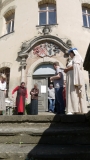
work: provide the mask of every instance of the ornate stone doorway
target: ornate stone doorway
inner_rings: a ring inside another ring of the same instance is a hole
[[[52,75],[54,75],[54,71],[51,75],[51,70],[52,68],[47,69],[47,67],[44,68],[40,66],[43,65],[51,65],[53,62],[58,61],[61,67],[61,68],[65,68],[66,63],[66,59],[68,55],[67,52],[69,48],[69,46],[58,37],[52,35],[46,34],[48,35],[44,34],[42,35],[37,37],[33,39],[22,44],[20,53],[19,51],[18,54],[18,56],[20,61],[21,75],[21,80],[26,82],[26,84],[29,92],[31,90],[35,82],[39,84],[40,94],[41,94],[39,98],[39,111],[46,111],[48,110],[47,99],[47,91],[49,79],[48,78]],[[41,93],[44,91],[40,92],[42,87],[45,91],[45,93]],[[29,100],[28,102],[30,102]],[[44,107],[43,105],[44,103]],[[38,68],[39,67],[41,68]]]
[[[45,64],[42,64],[35,69],[33,75],[33,86],[36,82],[38,85],[39,90],[38,105],[38,110],[41,111],[48,111],[48,86],[50,82],[49,79],[49,77],[55,74],[55,71],[52,64],[48,64],[49,63]]]

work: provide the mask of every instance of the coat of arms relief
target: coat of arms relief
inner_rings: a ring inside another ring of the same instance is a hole
[[[44,43],[42,44],[41,44],[37,46],[33,49],[33,54],[41,57],[49,56],[50,57],[55,55],[57,55],[55,54],[60,52],[60,48],[56,45],[52,43]]]

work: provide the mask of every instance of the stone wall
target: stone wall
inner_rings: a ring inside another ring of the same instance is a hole
[[[20,48],[23,42],[30,41],[35,38],[41,36],[42,32],[41,34],[42,27],[38,26],[38,0],[10,0],[3,0],[1,4],[0,5],[0,37],[1,35],[0,42],[0,64],[4,63],[2,62],[8,63],[6,62],[12,63],[12,66],[10,70],[10,89],[9,91],[11,96],[11,92],[14,87],[20,83],[21,77],[20,63],[21,59],[18,56],[18,52],[22,49]],[[89,3],[90,5],[90,0],[71,0],[65,1],[67,0],[59,1],[61,0],[56,0],[57,16],[57,25],[53,26],[51,26],[51,30],[50,35],[53,35],[59,38],[65,42],[69,39],[72,41],[73,47],[77,47],[79,51],[83,58],[85,57],[86,52],[88,45],[90,41],[90,29],[88,28],[84,28],[83,26],[82,11],[82,3]],[[5,23],[4,15],[8,10],[14,8],[15,10],[15,19],[14,32],[10,34],[6,35],[4,35]],[[85,70],[84,73],[85,82],[88,86],[88,74]],[[60,63],[62,63],[65,67],[65,62],[60,59]]]

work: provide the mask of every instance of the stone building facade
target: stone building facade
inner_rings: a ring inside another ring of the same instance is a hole
[[[43,111],[47,110],[47,88],[50,82],[49,77],[54,74],[54,70],[52,64],[55,61],[59,61],[61,67],[64,68],[66,67],[67,53],[68,49],[72,46],[77,48],[84,60],[86,51],[90,41],[90,0],[67,0],[69,1],[63,0],[0,0],[0,72],[7,74],[7,95],[11,97],[11,92],[13,88],[20,84],[21,81],[25,81],[29,93],[34,83],[38,83],[40,91],[39,100],[40,101],[39,106],[39,110]],[[84,76],[87,87],[87,93],[89,97],[89,81],[88,72],[84,71]]]

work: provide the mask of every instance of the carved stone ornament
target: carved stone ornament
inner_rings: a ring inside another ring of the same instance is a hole
[[[72,45],[72,42],[69,38],[66,42],[66,43],[71,49]]]
[[[30,41],[31,40],[27,41],[23,43],[22,42],[21,51],[22,51],[26,48],[27,48],[30,42]]]
[[[60,48],[54,44],[50,43],[43,43],[45,44],[41,44],[37,46],[33,49],[33,54],[41,57],[49,56],[50,57],[55,55],[57,55],[55,54],[60,52]]]
[[[24,67],[28,64],[26,64],[26,60],[24,56],[21,61],[20,66]]]
[[[4,62],[0,64],[0,68],[6,67],[11,68],[12,64],[13,63],[8,62]]]
[[[50,27],[49,26],[45,26],[42,31],[44,34],[45,35],[49,34],[51,31]]]

